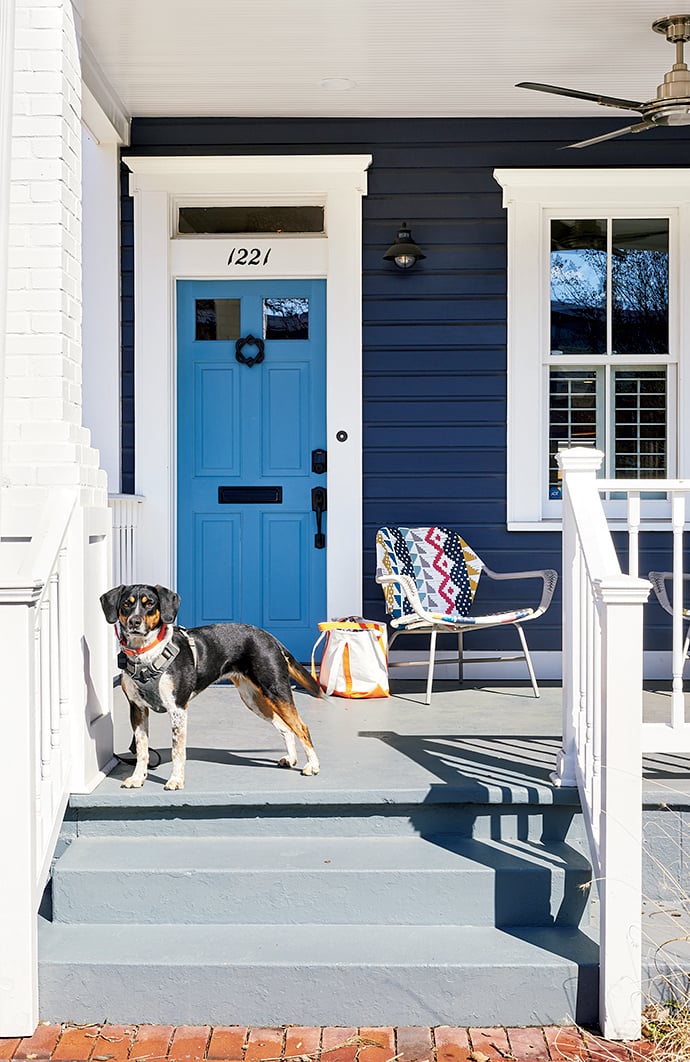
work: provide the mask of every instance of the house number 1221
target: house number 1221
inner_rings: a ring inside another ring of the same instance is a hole
[[[240,266],[251,266],[266,265],[268,261],[271,251],[270,247],[262,254],[261,248],[251,248],[239,247],[231,249],[227,262],[228,265],[234,264]]]

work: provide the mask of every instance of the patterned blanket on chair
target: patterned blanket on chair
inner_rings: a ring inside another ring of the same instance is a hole
[[[383,573],[410,576],[415,582],[422,606],[427,611],[439,614],[439,618],[452,615],[466,616],[472,605],[482,568],[481,560],[457,533],[447,528],[433,527],[402,528],[388,527],[380,528],[377,534],[377,566]],[[388,613],[394,618],[415,614],[414,610],[398,585],[386,585],[384,591]]]

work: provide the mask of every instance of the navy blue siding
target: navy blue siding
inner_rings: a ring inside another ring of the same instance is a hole
[[[133,201],[129,195],[128,182],[128,170],[121,165],[121,197],[120,206],[121,228],[121,290],[120,294],[121,308],[121,376],[120,391],[121,413],[121,491],[127,494],[135,493],[134,414],[134,256]]]
[[[370,618],[383,617],[381,593],[374,581],[374,533],[381,524],[446,524],[459,530],[493,569],[502,570],[561,566],[559,533],[509,533],[506,529],[506,219],[501,190],[492,177],[494,167],[683,166],[690,164],[690,136],[682,130],[662,130],[583,151],[559,151],[568,143],[611,130],[624,122],[611,119],[338,119],[134,119],[129,154],[247,154],[370,153],[369,192],[363,203],[364,611]],[[407,274],[399,271],[381,258],[403,220],[428,257]],[[560,597],[547,616],[529,629],[530,646],[537,650],[560,649]],[[474,634],[467,648],[490,648],[514,642],[514,631]],[[653,616],[661,622],[650,633],[650,647],[669,648],[668,633],[662,612],[652,604]],[[656,536],[640,571],[669,564]],[[506,596],[494,596],[485,603],[491,609],[517,603]],[[131,457],[131,428],[125,425],[126,459]],[[124,369],[133,363],[124,351]]]

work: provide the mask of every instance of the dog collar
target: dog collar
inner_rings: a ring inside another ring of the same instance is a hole
[[[168,626],[164,624],[155,640],[140,648],[130,648],[125,645],[121,632],[116,624],[115,628],[120,646],[120,652],[118,656],[118,667],[139,685],[144,686],[159,679],[179,653],[179,649],[170,638],[159,653],[152,659],[148,655],[145,661],[139,658],[144,654],[148,654],[168,636]],[[150,704],[154,711],[166,712],[166,708]]]
[[[158,635],[154,641],[138,648],[130,648],[127,646],[119,624],[115,624],[115,628],[116,634],[121,647],[121,651],[128,657],[136,657],[151,650],[165,638],[167,634],[168,628],[165,624],[160,628]]]

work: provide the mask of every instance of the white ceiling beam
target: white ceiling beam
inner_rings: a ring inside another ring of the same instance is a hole
[[[131,117],[126,110],[119,97],[99,66],[87,43],[82,38],[81,45],[82,89],[82,121],[97,143],[115,143],[123,145],[129,145]]]

